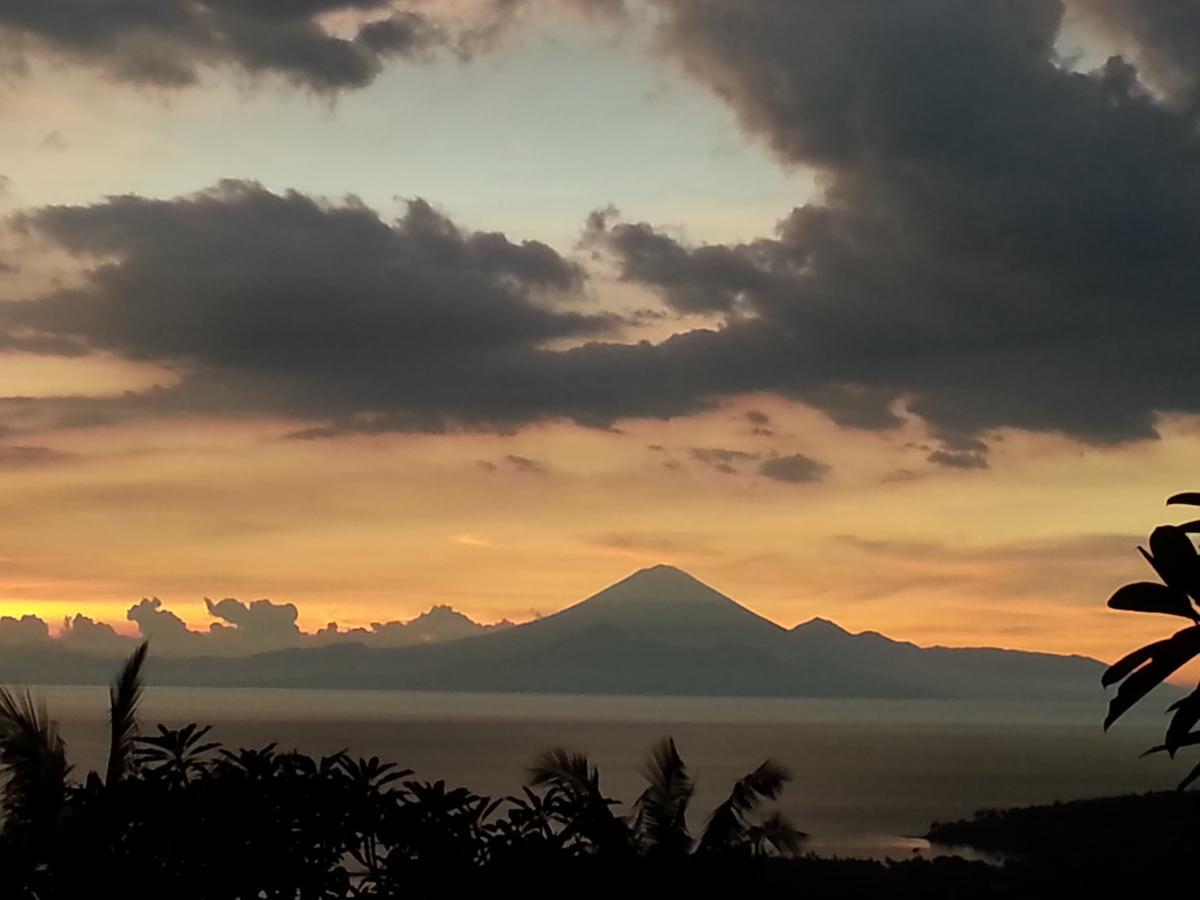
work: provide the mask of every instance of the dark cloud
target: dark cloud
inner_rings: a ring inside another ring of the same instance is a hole
[[[475,463],[483,471],[490,474],[506,471],[535,475],[547,475],[550,471],[549,465],[545,461],[516,454],[510,454],[498,460],[479,460]]]
[[[972,469],[986,469],[989,464],[986,457],[982,453],[967,451],[956,451],[940,449],[930,453],[927,458],[929,462],[949,468]]]
[[[750,433],[756,436],[767,437],[772,437],[775,433],[771,419],[768,415],[758,410],[751,410],[745,413],[745,420],[751,424]]]
[[[540,242],[513,242],[501,234],[463,231],[423,201],[412,201],[402,219],[390,224],[355,200],[331,206],[296,193],[276,195],[253,183],[227,182],[200,194],[168,201],[119,196],[94,206],[46,208],[20,215],[14,224],[73,253],[112,258],[90,270],[83,286],[56,291],[34,302],[0,303],[0,333],[11,342],[41,342],[47,353],[60,341],[66,350],[107,350],[132,359],[158,361],[184,373],[178,386],[107,400],[64,402],[61,416],[158,416],[203,412],[280,414],[319,423],[292,436],[313,439],[345,431],[444,430],[448,422],[501,428],[548,416],[575,417],[590,423],[609,420],[626,405],[594,382],[586,359],[572,384],[553,381],[556,354],[542,348],[546,342],[601,333],[615,324],[612,315],[586,313],[577,306],[582,275],[576,266]]]
[[[738,466],[758,459],[758,455],[744,451],[721,448],[692,448],[690,452],[693,459],[724,474],[735,474],[739,471]]]
[[[464,59],[493,48],[533,0],[487,0],[463,21],[439,20],[439,4],[425,0],[408,2],[413,9],[398,9],[399,0],[52,0],[8,0],[0,6],[0,68],[22,70],[28,54],[48,54],[75,64],[96,68],[118,81],[172,88],[192,85],[206,67],[227,66],[253,76],[270,74],[319,92],[362,88],[375,80],[391,57],[420,59],[442,49]],[[592,16],[619,19],[625,15],[621,0],[572,0],[570,5]],[[337,32],[327,24],[329,15],[348,14],[360,23],[348,35]]]
[[[965,438],[944,441],[941,447],[933,449],[927,456],[927,461],[942,467],[964,469],[985,469],[989,467],[987,444],[980,440]]]
[[[750,285],[759,280],[761,273],[752,262],[730,248],[722,246],[706,246],[687,250],[669,236],[656,231],[645,223],[631,224],[615,222],[616,210],[610,209],[591,213],[586,225],[583,246],[590,247],[601,243],[622,260],[621,277],[624,281],[648,284],[658,288],[669,306],[679,313],[732,313]]]
[[[177,88],[194,83],[203,67],[228,64],[253,75],[274,74],[316,90],[331,90],[361,87],[375,79],[389,55],[414,56],[446,44],[447,38],[439,26],[416,12],[393,12],[387,0],[125,0],[54,0],[10,0],[0,6],[0,32],[9,36],[8,52],[49,52],[75,63],[96,67],[117,80]],[[353,12],[370,18],[353,36],[342,37],[321,24],[323,14]]]
[[[1070,8],[1087,24],[1097,28],[1120,45],[1127,45],[1141,67],[1145,68],[1153,79],[1156,87],[1167,92],[1175,101],[1190,105],[1200,101],[1200,5],[1179,0],[1070,0]]]
[[[817,172],[819,195],[783,218],[772,237],[737,244],[697,245],[649,223],[623,222],[609,209],[589,218],[584,243],[615,260],[619,277],[655,289],[672,310],[714,316],[720,325],[681,333],[657,344],[601,342],[613,320],[579,305],[580,270],[546,246],[462,230],[420,200],[395,224],[356,204],[330,205],[237,182],[169,202],[121,196],[93,206],[34,209],[18,221],[73,253],[114,259],[92,269],[84,286],[0,309],[0,342],[40,340],[162,362],[184,373],[181,385],[114,400],[64,402],[60,415],[81,420],[210,412],[281,415],[305,423],[299,437],[467,426],[506,430],[551,417],[604,428],[623,418],[681,416],[712,408],[728,395],[768,390],[811,405],[851,428],[890,429],[905,408],[927,420],[939,442],[933,462],[978,464],[985,454],[967,445],[1003,427],[1060,432],[1098,444],[1153,437],[1156,412],[1200,412],[1200,371],[1193,361],[1200,283],[1200,153],[1195,116],[1176,94],[1149,91],[1132,63],[1116,57],[1089,74],[1070,70],[1055,55],[1063,11],[1057,0],[913,0],[905,3],[827,2],[820,0],[660,0],[662,47],[733,109],[741,123],[784,163]],[[1138,26],[1112,13],[1113,28],[1140,29],[1139,46],[1174,46],[1166,7],[1138,0]],[[255,22],[288,22],[329,9],[328,1],[294,5],[253,4]],[[49,5],[21,2],[3,14],[47,21]],[[153,5],[149,29],[176,7]]]
[[[763,461],[758,470],[761,475],[774,480],[792,483],[807,483],[819,481],[830,471],[828,466],[801,454],[794,454],[774,458]]]
[[[861,427],[890,427],[901,399],[952,443],[1004,426],[1063,432],[1089,441],[1110,442],[1153,436],[1155,412],[1200,410],[1200,380],[1190,345],[1200,314],[1191,299],[1200,287],[1200,259],[1191,249],[1200,233],[1200,148],[1192,115],[1146,90],[1131,65],[1119,58],[1086,75],[1058,66],[1054,48],[1063,10],[1053,0],[925,0],[896,4],[775,0],[735,4],[709,0],[662,0],[665,44],[687,69],[731,105],[748,131],[761,137],[783,162],[818,169],[822,195],[780,221],[775,237],[736,245],[691,245],[645,223],[617,223],[608,212],[591,219],[588,240],[612,253],[622,277],[653,287],[676,309],[716,311],[729,317],[723,328],[691,335],[684,356],[704,355],[713,374],[697,381],[697,391],[776,390],[824,409],[841,421]]]
[[[506,456],[506,460],[516,471],[531,474],[541,475],[548,473],[548,467],[544,462],[520,455],[511,454]]]

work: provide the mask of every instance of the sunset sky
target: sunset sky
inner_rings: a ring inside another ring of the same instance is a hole
[[[1117,585],[1150,575],[1134,549],[1155,524],[1180,519],[1162,500],[1200,485],[1200,143],[1200,6],[1144,0],[845,0],[118,0],[0,3],[0,616],[87,616],[131,630],[125,610],[152,595],[196,628],[208,627],[203,597],[295,603],[303,629],[404,619],[443,602],[486,622],[551,613],[648,564],[671,562],[787,627],[817,615],[924,644],[993,645],[1114,657],[1171,625],[1103,608]]]

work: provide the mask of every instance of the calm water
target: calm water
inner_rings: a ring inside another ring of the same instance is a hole
[[[1103,698],[1091,705],[1045,705],[926,701],[640,698],[416,693],[411,692],[152,688],[143,703],[143,721],[180,725],[192,721],[214,724],[213,737],[233,746],[260,746],[272,741],[313,754],[349,751],[396,760],[428,780],[444,779],[493,797],[517,792],[526,766],[539,750],[557,743],[586,751],[600,767],[606,793],[628,802],[641,790],[636,768],[645,751],[661,736],[673,735],[698,781],[693,826],[722,798],[732,782],[769,755],[786,763],[796,775],[780,805],[799,827],[813,835],[812,850],[827,855],[901,856],[930,850],[918,838],[932,821],[964,817],[977,809],[1172,787],[1187,770],[1188,762],[1135,758],[1161,735],[1163,720],[1151,714],[1119,725],[1109,735],[1102,734]],[[102,767],[106,735],[106,689],[49,687],[38,689],[60,723],[77,771]]]

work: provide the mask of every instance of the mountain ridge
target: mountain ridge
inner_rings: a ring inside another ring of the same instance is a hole
[[[1032,700],[1063,698],[1103,700],[1098,681],[1104,664],[1084,657],[990,648],[922,647],[871,631],[854,634],[828,619],[816,617],[787,630],[678,568],[660,565],[642,569],[555,613],[525,623],[452,640],[395,647],[374,647],[349,642],[281,650],[244,657],[151,658],[150,677],[153,683],[184,685],[365,688],[456,691],[746,696],[1003,699]],[[74,670],[94,681],[100,668],[92,661],[32,658],[18,654],[0,658],[0,680],[63,682]]]

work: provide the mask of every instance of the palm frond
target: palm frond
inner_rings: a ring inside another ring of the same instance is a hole
[[[586,795],[598,786],[598,772],[590,763],[587,756],[561,747],[554,747],[544,751],[537,756],[528,771],[529,783],[534,786],[552,785],[576,796]]]
[[[749,829],[749,836],[755,855],[760,856],[771,854],[786,857],[793,857],[799,854],[809,835],[796,829],[788,819],[780,811],[775,811],[760,823]]]
[[[148,642],[143,642],[129,657],[109,689],[110,705],[110,743],[105,783],[112,786],[125,775],[132,761],[137,733],[137,713],[143,691],[143,680],[142,675],[148,650]]]
[[[649,784],[635,803],[636,817],[635,826],[642,843],[649,852],[685,854],[693,842],[687,828],[686,813],[694,792],[694,784],[673,740],[667,737],[656,745],[639,771]]]
[[[57,723],[49,718],[44,704],[36,703],[28,690],[15,692],[0,686],[0,772],[4,777],[4,788],[0,802],[5,830],[37,831],[51,825],[57,818],[64,802],[69,768],[66,759],[65,744],[58,732]]]
[[[777,798],[791,777],[787,769],[773,760],[769,759],[735,784],[728,798],[713,811],[702,834],[698,850],[702,853],[720,853],[746,847],[750,839],[748,831],[747,817],[755,811],[763,801]]]

